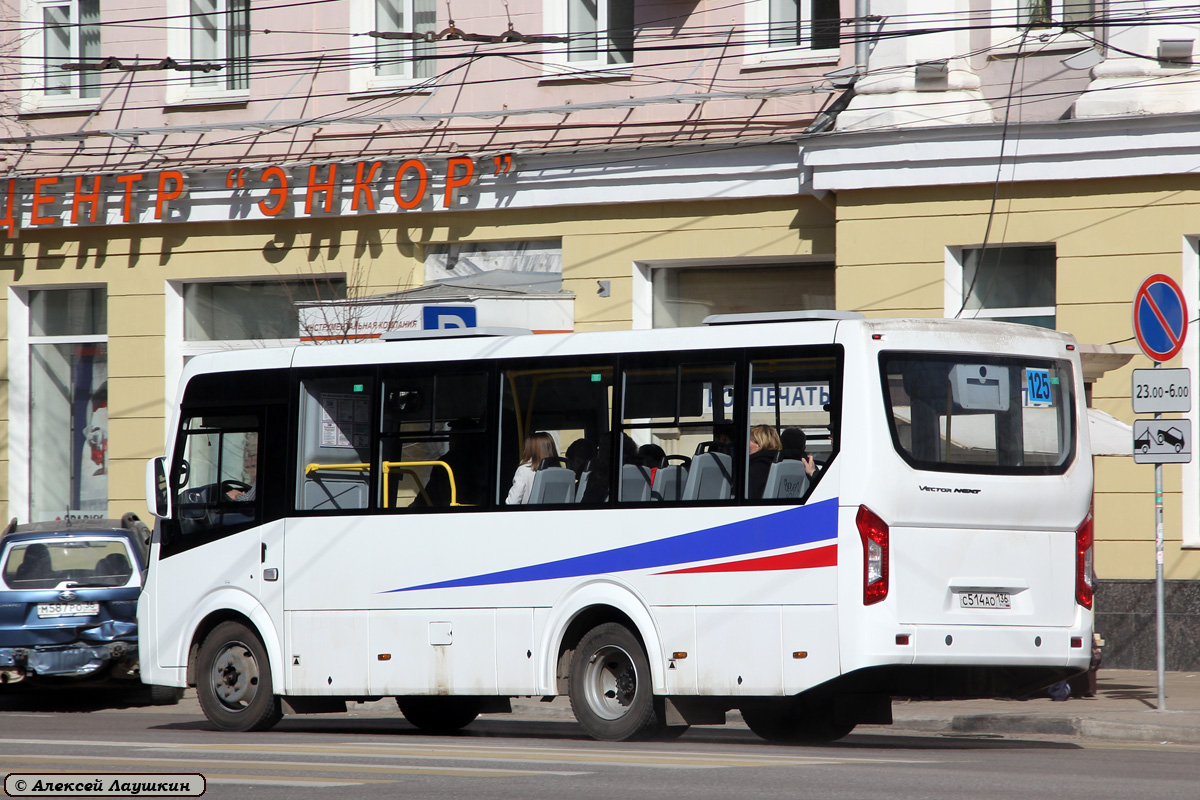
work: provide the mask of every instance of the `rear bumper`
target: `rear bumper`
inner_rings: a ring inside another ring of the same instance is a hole
[[[911,629],[910,644],[913,665],[971,665],[1059,667],[1075,670],[1087,670],[1091,660],[1092,638],[1090,629],[983,626],[918,626]]]
[[[137,643],[123,641],[104,644],[88,644],[80,643],[27,647],[0,647],[0,683],[13,683],[29,678],[45,676],[64,677],[94,677],[107,667],[112,667],[112,677],[133,679],[137,678]]]

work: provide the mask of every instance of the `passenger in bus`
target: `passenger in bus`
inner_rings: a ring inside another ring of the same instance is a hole
[[[666,465],[666,454],[662,447],[656,444],[650,443],[641,446],[638,450],[638,455],[641,465],[648,471],[650,480],[652,484],[656,473],[658,469]]]
[[[794,459],[804,462],[806,473],[811,479],[820,469],[820,465],[816,464],[814,458],[807,451],[807,434],[800,428],[786,428],[780,435],[784,459]]]
[[[713,426],[713,443],[710,450],[733,456],[735,426],[731,423],[718,423]]]
[[[751,428],[748,446],[749,455],[748,478],[748,498],[753,499],[762,499],[771,466],[781,455],[783,447],[779,435],[773,427],[766,425],[756,425]]]
[[[567,463],[567,467],[573,470],[577,480],[584,471],[589,470],[596,457],[596,444],[585,438],[578,438],[565,450],[565,456]]]
[[[586,505],[601,505],[608,501],[612,469],[612,434],[607,432],[601,436],[597,450],[597,454],[582,501]],[[641,464],[636,443],[626,434],[622,433],[622,441],[621,464]]]
[[[253,502],[256,498],[257,462],[258,437],[257,433],[249,433],[247,437],[243,454],[243,473],[244,483],[250,487],[245,490],[235,487],[228,490],[225,495],[231,500],[239,502]]]
[[[534,475],[545,458],[557,457],[558,453],[553,439],[549,433],[540,431],[527,436],[522,455],[522,460],[515,473],[512,485],[506,499],[506,505],[524,504],[528,502],[533,485]]]

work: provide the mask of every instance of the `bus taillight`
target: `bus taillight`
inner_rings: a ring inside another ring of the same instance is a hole
[[[888,552],[889,530],[888,525],[878,516],[865,506],[860,506],[856,518],[856,523],[862,540],[864,552],[864,573],[863,593],[864,606],[880,602],[886,598],[889,587]]]
[[[1094,581],[1093,563],[1094,551],[1093,515],[1090,511],[1076,531],[1076,569],[1075,594],[1077,602],[1086,608],[1091,609],[1093,605]]]

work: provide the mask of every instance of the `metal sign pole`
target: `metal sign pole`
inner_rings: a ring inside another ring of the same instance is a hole
[[[1155,542],[1156,554],[1156,630],[1158,711],[1165,711],[1165,622],[1164,583],[1164,544],[1162,463],[1155,463],[1155,514],[1156,536]],[[1161,368],[1161,362],[1153,361],[1154,370]],[[1154,413],[1155,420],[1162,419],[1161,413]]]

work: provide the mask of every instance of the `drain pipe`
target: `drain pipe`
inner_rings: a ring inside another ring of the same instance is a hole
[[[870,52],[869,41],[869,32],[870,0],[855,0],[855,75],[860,76],[865,75],[868,69]]]

